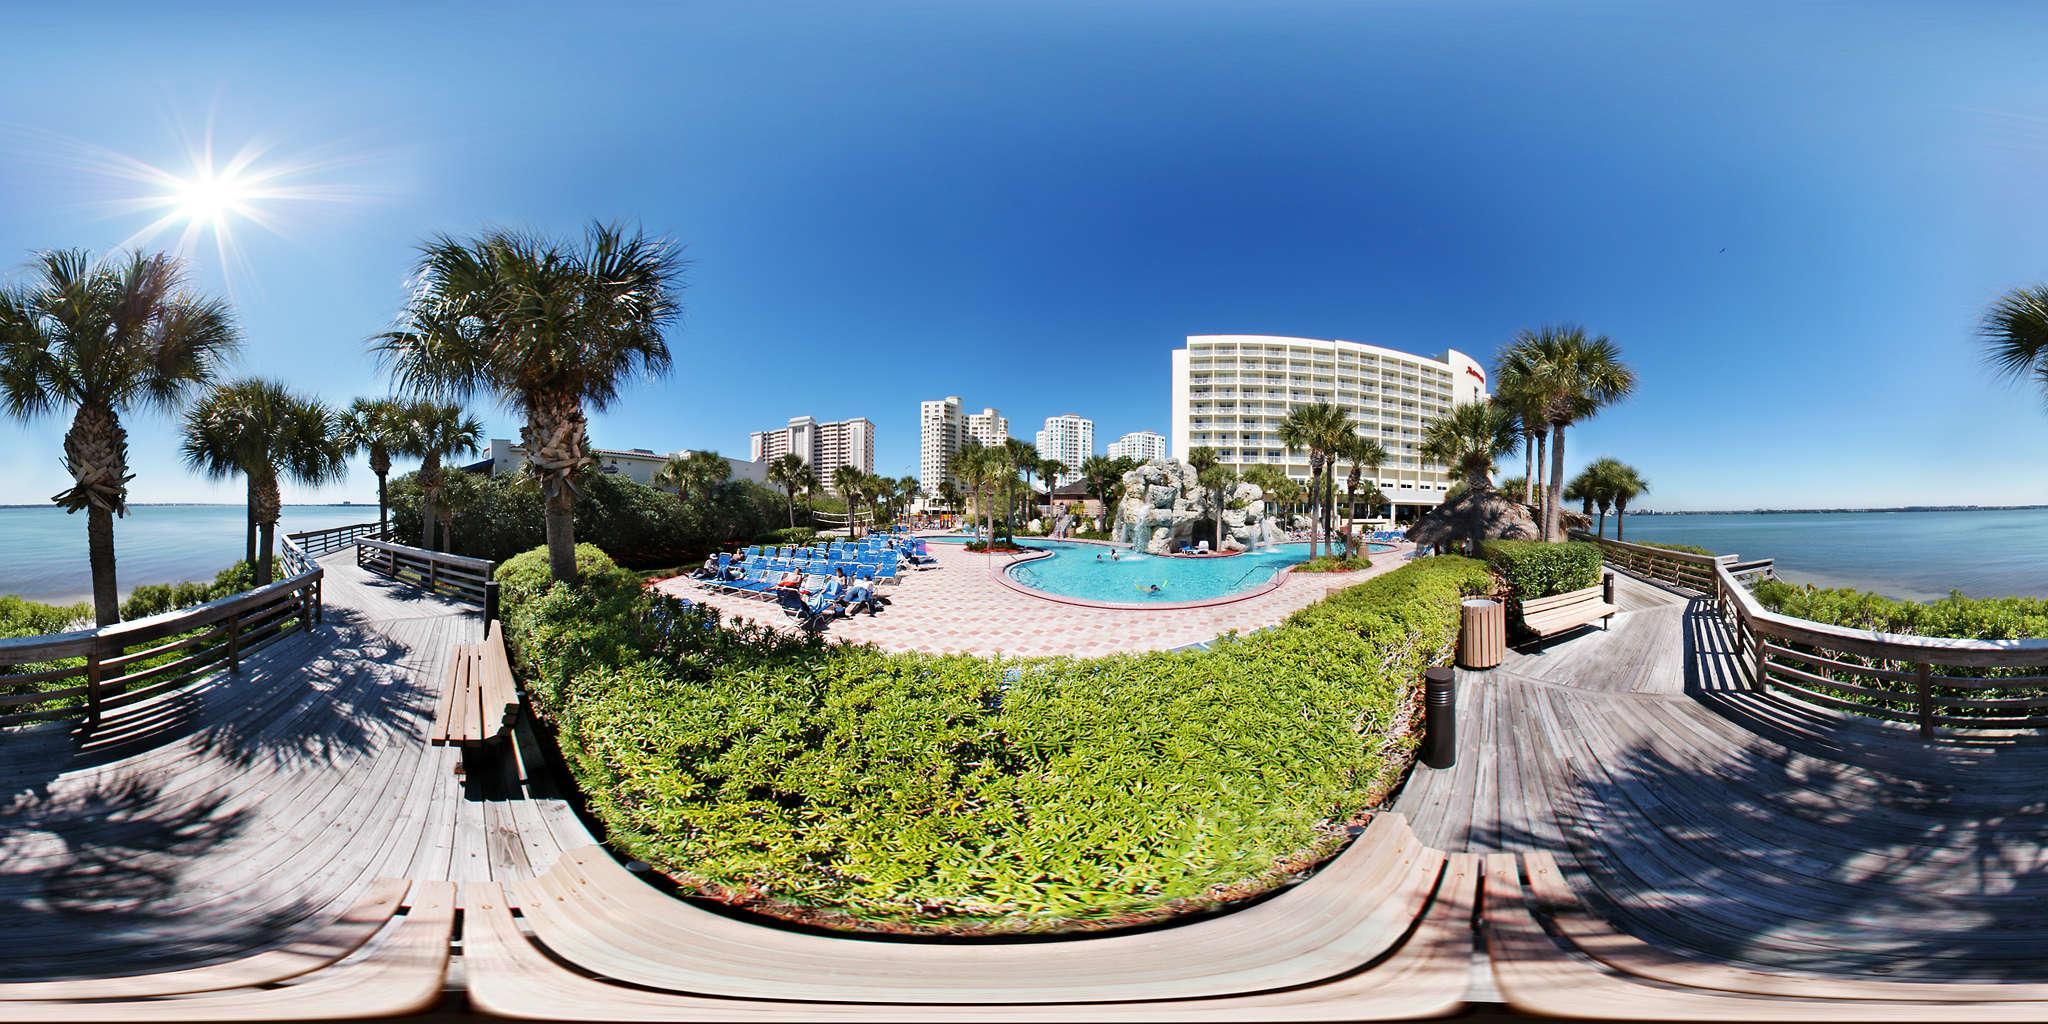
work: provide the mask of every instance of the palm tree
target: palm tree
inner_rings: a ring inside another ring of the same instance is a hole
[[[482,477],[467,471],[459,469],[443,473],[436,509],[442,528],[445,550],[457,551],[455,540],[455,524],[458,519],[470,515],[483,508],[488,500],[488,492]]]
[[[1565,325],[1522,331],[1503,361],[1520,368],[1513,371],[1522,380],[1517,385],[1532,410],[1540,409],[1540,421],[1549,424],[1550,485],[1543,495],[1543,537],[1552,541],[1559,537],[1559,483],[1563,480],[1564,430],[1632,393],[1635,375],[1620,359],[1619,349],[1605,336],[1589,337],[1581,326]]]
[[[994,508],[996,496],[1016,476],[1006,450],[1000,447],[974,445],[963,448],[954,459],[955,472],[962,484],[972,496],[986,525],[982,535],[984,541],[994,543],[995,517]]]
[[[1546,444],[1543,399],[1534,386],[1532,354],[1517,343],[1511,343],[1498,358],[1494,378],[1496,390],[1494,400],[1510,409],[1518,418],[1524,438],[1525,469],[1518,488],[1504,487],[1500,489],[1509,493],[1519,489],[1523,503],[1535,508],[1543,487],[1543,457]]]
[[[960,509],[963,497],[957,484],[952,480],[942,480],[936,489],[936,496],[938,500],[956,511]]]
[[[1624,540],[1625,510],[1629,503],[1650,489],[1650,485],[1633,466],[1617,462],[1610,483],[1617,522],[1617,540]]]
[[[258,378],[247,378],[214,387],[187,410],[184,419],[183,456],[188,465],[210,477],[224,480],[240,474],[247,479],[247,501],[258,525],[260,537],[254,580],[259,587],[273,580],[276,526],[281,514],[280,477],[313,486],[338,478],[345,472],[346,453],[334,437],[334,415],[318,400],[295,394],[281,384]]]
[[[1346,436],[1355,433],[1348,412],[1330,403],[1313,403],[1292,408],[1276,429],[1279,439],[1290,453],[1307,452],[1310,465],[1309,499],[1311,516],[1321,522],[1323,534],[1330,530],[1328,502],[1325,496],[1327,480],[1325,474],[1332,461],[1332,453],[1343,444]],[[1317,554],[1317,531],[1311,531],[1309,556],[1313,559]]]
[[[10,417],[26,420],[67,409],[74,411],[65,437],[63,465],[75,483],[51,499],[70,514],[85,510],[96,624],[108,625],[120,620],[112,519],[125,513],[128,481],[127,436],[119,417],[132,410],[172,410],[213,379],[238,347],[238,334],[226,303],[186,293],[182,265],[168,256],[138,254],[97,266],[83,249],[41,253],[29,282],[0,291],[0,399]]]
[[[1491,472],[1496,460],[1515,454],[1521,447],[1522,439],[1518,420],[1510,410],[1489,399],[1458,406],[1448,415],[1432,421],[1424,430],[1418,453],[1423,459],[1439,463],[1456,471],[1472,491],[1492,489]]]
[[[1349,462],[1350,468],[1346,480],[1347,513],[1345,534],[1348,548],[1355,554],[1356,545],[1352,538],[1351,523],[1356,517],[1356,506],[1361,483],[1367,474],[1376,475],[1390,456],[1379,442],[1353,432],[1337,455]],[[1366,486],[1376,492],[1377,484],[1367,481]]]
[[[1021,472],[1029,495],[1031,482],[1041,458],[1035,445],[1016,438],[1005,438],[1002,445],[1011,467],[1011,479],[1006,481],[1004,489],[1005,501],[1004,525],[1006,537],[1014,537],[1014,515],[1016,506],[1015,487],[1017,475]]]
[[[1596,483],[1587,471],[1583,471],[1567,483],[1562,493],[1563,501],[1578,501],[1582,503],[1582,513],[1590,520],[1594,514],[1595,499],[1594,492]],[[1512,490],[1504,485],[1500,489],[1505,491]]]
[[[847,502],[847,524],[850,538],[857,538],[859,534],[857,515],[866,491],[868,474],[851,465],[841,465],[834,470],[831,480],[832,489]]]
[[[1986,353],[1999,376],[2009,379],[2028,377],[2048,396],[2048,286],[2036,285],[2010,291],[1995,302],[1980,319],[1979,335],[1987,349]]]
[[[665,374],[672,360],[664,334],[682,312],[678,296],[682,263],[675,243],[593,222],[580,249],[566,243],[497,229],[469,241],[439,235],[422,248],[416,288],[397,329],[375,338],[376,349],[393,363],[400,384],[418,393],[458,400],[493,392],[525,417],[522,435],[528,459],[542,483],[550,567],[555,579],[571,583],[577,579],[574,534],[575,474],[590,462],[587,412],[605,409],[634,376]]]
[[[357,398],[337,419],[335,439],[347,456],[366,452],[368,465],[378,481],[380,533],[388,528],[388,479],[394,455],[418,457],[418,453],[406,449],[407,438],[402,426],[406,413],[402,404],[392,399]]]
[[[1098,501],[1102,528],[1109,529],[1113,521],[1114,494],[1119,486],[1124,473],[1135,467],[1128,458],[1114,458],[1091,455],[1083,461],[1078,470],[1087,493]]]
[[[654,474],[653,481],[656,486],[669,488],[676,491],[679,501],[687,503],[692,493],[702,496],[713,492],[731,477],[731,463],[714,451],[695,451],[671,456]]]
[[[441,521],[437,511],[440,493],[444,480],[444,460],[474,452],[482,441],[483,430],[478,420],[465,414],[460,405],[424,400],[408,404],[399,428],[405,439],[405,449],[423,460],[415,477],[422,491],[421,547],[435,549],[434,526]]]
[[[1260,487],[1269,506],[1291,507],[1302,500],[1303,489],[1300,483],[1289,476],[1277,465],[1262,463],[1250,466],[1243,471],[1242,479]]]
[[[794,513],[796,496],[799,490],[805,488],[808,476],[815,479],[815,475],[802,457],[792,453],[786,453],[770,463],[767,469],[767,479],[773,485],[783,489],[787,498],[790,528],[796,527]]]

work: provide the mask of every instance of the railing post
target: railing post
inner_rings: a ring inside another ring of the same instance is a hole
[[[229,616],[227,627],[228,631],[228,656],[229,670],[231,674],[239,674],[239,645],[240,623],[241,614],[237,612]]]
[[[483,638],[488,640],[493,622],[497,620],[499,614],[500,588],[499,581],[487,580],[484,585],[483,614]]]
[[[1931,666],[1927,663],[1918,663],[1915,667],[1915,683],[1920,737],[1930,740],[1934,735],[1934,711],[1931,687]]]
[[[438,569],[440,564],[438,560],[430,556],[427,560],[427,574],[428,590],[433,591],[438,591],[439,587]]]
[[[1765,637],[1752,626],[1747,631],[1754,650],[1755,668],[1753,683],[1755,692],[1765,692],[1768,655]]]
[[[87,652],[86,675],[88,713],[87,722],[88,728],[97,728],[101,721],[101,647],[99,638],[95,636]]]
[[[1611,572],[1603,574],[1602,587],[1602,598],[1605,603],[1613,604],[1615,600],[1615,575]]]

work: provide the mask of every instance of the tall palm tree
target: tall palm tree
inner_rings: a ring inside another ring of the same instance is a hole
[[[967,446],[955,457],[955,472],[962,485],[973,498],[985,526],[982,536],[985,541],[993,543],[997,518],[995,509],[998,497],[1015,477],[1015,469],[1005,448],[998,446]]]
[[[1541,408],[1540,420],[1550,427],[1548,486],[1543,496],[1543,537],[1550,540],[1559,539],[1560,484],[1563,479],[1565,430],[1632,393],[1635,382],[1634,372],[1621,361],[1618,347],[1605,336],[1591,337],[1578,325],[1562,325],[1522,331],[1511,348],[1509,361],[1525,365],[1526,388],[1531,409]]]
[[[1562,493],[1563,501],[1578,501],[1582,503],[1582,513],[1590,520],[1594,515],[1596,482],[1588,471],[1583,471],[1567,483]],[[1503,486],[1504,491],[1511,489]]]
[[[406,449],[422,459],[415,477],[422,490],[421,547],[435,550],[434,531],[440,521],[438,503],[445,476],[444,460],[476,451],[482,440],[482,427],[478,420],[466,414],[459,405],[423,400],[408,404],[400,428],[406,440]]]
[[[63,464],[74,484],[51,499],[68,513],[85,512],[96,623],[106,626],[120,620],[112,519],[125,514],[128,482],[127,434],[119,418],[129,410],[172,410],[214,379],[239,345],[238,333],[226,303],[187,293],[181,264],[167,256],[137,254],[98,265],[83,249],[40,253],[28,281],[0,291],[0,402],[9,416],[25,420],[71,409],[73,418],[65,437]]]
[[[1624,540],[1625,513],[1629,503],[1650,489],[1650,485],[1635,468],[1624,463],[1618,463],[1610,481],[1617,523],[1617,540]]]
[[[1460,474],[1469,490],[1492,490],[1491,473],[1496,460],[1515,454],[1523,444],[1519,422],[1510,409],[1489,400],[1458,405],[1449,415],[1433,420],[1424,430],[1418,453],[1423,459],[1442,464]]]
[[[336,424],[336,440],[347,455],[366,453],[368,465],[378,481],[379,517],[380,530],[388,530],[388,479],[394,455],[419,457],[406,447],[408,438],[403,428],[406,412],[403,404],[393,399],[357,398],[339,417]]]
[[[936,490],[937,499],[950,508],[957,510],[961,507],[963,499],[958,485],[951,479],[941,481]]]
[[[259,378],[248,378],[213,387],[185,412],[182,451],[188,465],[212,478],[227,479],[239,474],[247,479],[247,500],[259,527],[259,545],[255,566],[256,585],[269,584],[274,576],[275,530],[281,514],[280,477],[313,486],[339,478],[346,470],[346,453],[334,436],[334,415],[318,400],[293,393],[280,383]]]
[[[857,538],[860,534],[857,515],[866,493],[868,482],[868,474],[853,465],[839,465],[833,472],[831,478],[832,489],[847,502],[847,519],[850,538]]]
[[[767,469],[767,479],[771,484],[784,490],[787,499],[790,528],[795,528],[795,502],[798,491],[806,483],[806,473],[810,468],[803,458],[793,453],[786,453],[770,463]]]
[[[458,469],[443,473],[435,511],[441,523],[444,549],[452,552],[457,551],[455,525],[458,519],[471,515],[483,508],[489,499],[487,487],[482,477],[464,470]]]
[[[1348,412],[1331,403],[1312,403],[1291,408],[1277,428],[1278,438],[1290,453],[1306,452],[1310,465],[1309,501],[1311,517],[1322,524],[1321,532],[1327,534],[1330,528],[1329,502],[1326,496],[1327,471],[1332,464],[1332,453],[1345,442],[1344,437],[1355,433]],[[1317,554],[1317,531],[1311,531],[1309,556],[1313,559]]]
[[[1005,438],[1002,445],[1007,455],[1011,471],[1011,479],[1006,481],[1004,489],[1005,509],[1003,519],[1006,537],[1014,537],[1014,526],[1013,519],[1016,507],[1015,487],[1018,475],[1022,474],[1028,495],[1041,457],[1035,445],[1016,438]]]
[[[1378,441],[1353,432],[1347,439],[1337,455],[1350,464],[1346,480],[1346,530],[1347,548],[1355,552],[1356,545],[1352,538],[1351,521],[1356,518],[1358,494],[1363,481],[1370,490],[1377,491],[1376,483],[1364,481],[1367,475],[1377,476],[1378,471],[1391,456]]]
[[[1119,485],[1123,474],[1135,466],[1124,464],[1130,460],[1092,455],[1083,461],[1078,470],[1087,493],[1098,501],[1102,529],[1110,529],[1113,525],[1115,492]]]
[[[1542,395],[1536,389],[1531,352],[1520,345],[1519,341],[1509,345],[1496,360],[1494,400],[1510,409],[1519,420],[1523,436],[1524,471],[1519,489],[1523,503],[1535,507],[1543,489],[1544,455],[1546,444],[1546,422]],[[1518,488],[1505,488],[1510,492]]]
[[[495,230],[466,241],[439,235],[424,246],[416,274],[419,282],[397,329],[374,338],[376,349],[393,364],[399,383],[418,393],[461,401],[482,392],[496,395],[525,417],[522,435],[530,464],[542,482],[546,537],[553,578],[571,583],[577,579],[574,536],[575,475],[590,463],[587,413],[606,408],[633,377],[665,374],[672,361],[665,333],[680,316],[681,258],[676,244],[613,225],[592,223],[581,246],[521,233]]]

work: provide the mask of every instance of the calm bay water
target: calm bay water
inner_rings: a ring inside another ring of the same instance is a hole
[[[1627,520],[1627,539],[1694,544],[1725,554],[1775,559],[1779,577],[1795,582],[1864,589],[1911,600],[1931,600],[1957,589],[1972,597],[2048,596],[2048,509],[2015,510],[1636,516]],[[1609,516],[1608,535],[1613,536],[1613,517]]]
[[[138,585],[207,579],[241,558],[244,551],[245,507],[238,505],[137,505],[115,523],[117,579],[123,598]],[[0,592],[51,603],[69,603],[91,599],[85,514],[69,515],[54,506],[0,508]],[[284,507],[278,533],[376,521],[376,506],[293,505]]]

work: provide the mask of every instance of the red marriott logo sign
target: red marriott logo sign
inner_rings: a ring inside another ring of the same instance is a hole
[[[1474,377],[1483,385],[1486,383],[1486,375],[1479,369],[1472,366],[1467,366],[1464,372]]]

